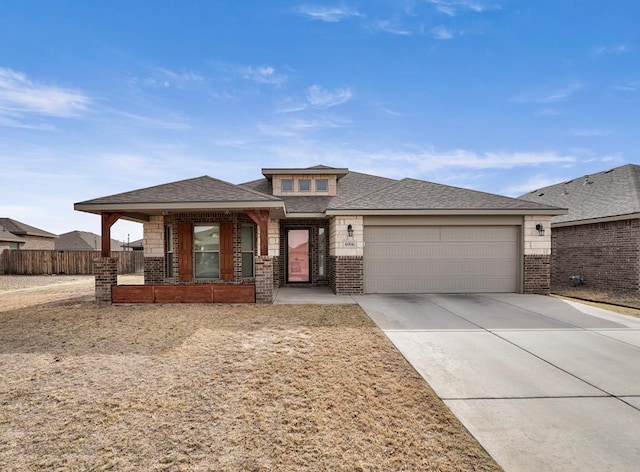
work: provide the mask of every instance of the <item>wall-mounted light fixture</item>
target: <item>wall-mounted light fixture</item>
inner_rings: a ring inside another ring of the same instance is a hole
[[[536,225],[536,229],[538,232],[540,236],[544,236],[545,232],[545,228],[544,230],[543,224],[539,223],[537,224]]]
[[[351,224],[349,224],[347,228],[348,237],[353,237],[354,233],[353,228]]]

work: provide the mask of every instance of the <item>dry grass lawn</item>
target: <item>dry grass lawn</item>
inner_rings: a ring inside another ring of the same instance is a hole
[[[230,305],[98,306],[84,298],[20,307],[5,304],[7,293],[0,292],[0,462],[3,471],[134,471],[296,471],[303,470],[424,471],[487,471],[500,469],[383,335],[356,305]]]

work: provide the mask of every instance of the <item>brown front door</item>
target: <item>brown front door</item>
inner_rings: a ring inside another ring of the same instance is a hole
[[[287,283],[308,283],[311,281],[310,276],[310,229],[289,229],[286,231],[287,249],[286,257]]]

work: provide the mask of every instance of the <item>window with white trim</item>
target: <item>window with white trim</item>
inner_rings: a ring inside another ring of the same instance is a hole
[[[251,225],[243,225],[241,228],[241,241],[242,263],[242,277],[254,277],[254,227]]]

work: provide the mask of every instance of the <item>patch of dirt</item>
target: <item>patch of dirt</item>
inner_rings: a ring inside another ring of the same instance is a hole
[[[0,462],[3,470],[234,471],[344,471],[493,471],[501,470],[357,305],[163,305],[103,306],[76,299],[0,311]]]

